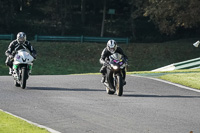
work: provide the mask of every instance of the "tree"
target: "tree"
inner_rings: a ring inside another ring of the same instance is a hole
[[[86,20],[85,16],[86,6],[86,0],[81,0],[81,20],[83,25],[84,25]]]
[[[147,1],[145,0],[129,0],[128,2],[130,6],[130,18],[129,18],[131,22],[131,25],[130,25],[132,32],[132,37],[135,41],[137,39],[136,34],[137,34],[135,30],[136,28],[135,20],[141,17],[143,17],[144,11],[143,7],[145,6]]]
[[[200,12],[199,8],[200,2],[199,0],[149,0],[148,4],[144,5],[144,16],[148,16],[150,19],[152,21],[158,26],[159,30],[163,33],[170,35],[175,34],[178,29],[181,28],[187,29],[192,28],[199,27],[200,21]]]
[[[104,2],[103,6],[104,4],[103,9],[103,16],[102,21],[101,34],[100,36],[103,37],[104,35],[104,27],[105,23],[106,9],[106,0],[104,0]]]
[[[55,30],[56,33],[61,35],[65,35],[66,29],[66,27],[70,27],[70,23],[72,20],[72,0],[48,0],[47,2],[47,6],[43,7],[46,15],[50,17],[46,18],[44,18],[45,20],[50,22],[50,23],[49,27],[57,30]]]

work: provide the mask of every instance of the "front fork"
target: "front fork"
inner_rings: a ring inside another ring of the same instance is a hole
[[[113,73],[114,84],[115,88],[117,84],[117,76],[121,76],[123,79],[124,76],[122,70],[120,70],[116,73]]]
[[[107,69],[107,75],[106,76],[108,84],[112,90],[116,90],[117,80],[117,76],[122,76],[123,77],[124,76],[122,70],[115,71],[111,69]]]
[[[13,65],[13,69],[14,71],[12,75],[13,75],[14,79],[15,80],[16,80],[20,81],[21,79],[21,75],[20,77],[21,73],[21,69],[19,69],[19,66],[20,65]],[[30,72],[31,74],[33,63],[29,64],[27,64],[27,68],[28,72],[27,79],[28,79]],[[20,66],[20,67],[24,67],[22,66]]]

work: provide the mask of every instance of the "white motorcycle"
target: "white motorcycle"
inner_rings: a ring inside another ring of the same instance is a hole
[[[26,87],[26,82],[29,77],[29,75],[31,72],[33,64],[33,60],[34,60],[33,56],[30,55],[29,51],[25,49],[20,49],[22,50],[17,51],[14,57],[13,66],[13,71],[12,75],[14,78],[14,83],[16,87],[22,87],[20,88],[25,89]]]

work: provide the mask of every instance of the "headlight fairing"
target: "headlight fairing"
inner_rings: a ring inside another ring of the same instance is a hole
[[[118,68],[118,66],[111,64],[111,67],[115,70],[119,69]]]

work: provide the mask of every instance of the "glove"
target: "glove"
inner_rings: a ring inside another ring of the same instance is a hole
[[[106,62],[103,63],[104,66],[108,66],[109,64]]]
[[[34,53],[32,53],[33,58],[34,58],[35,60],[37,55]]]
[[[128,63],[128,59],[124,59],[125,63]]]

